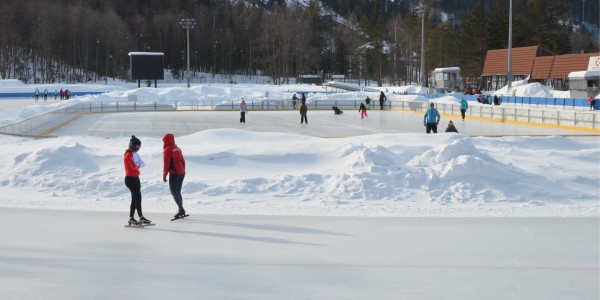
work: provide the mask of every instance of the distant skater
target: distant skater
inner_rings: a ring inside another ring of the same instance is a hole
[[[380,106],[380,110],[383,110],[384,104],[384,103],[387,99],[386,95],[385,95],[382,90],[380,93],[379,100]]]
[[[428,109],[424,115],[424,126],[426,126],[426,132],[428,135],[432,131],[434,132],[432,133],[437,133],[437,125],[439,124],[440,118],[439,112],[433,107],[435,106],[433,102],[430,103],[430,108]]]
[[[458,131],[451,120],[450,120],[446,129],[445,132],[453,132],[458,133]]]
[[[462,119],[463,120],[465,119],[465,115],[468,108],[468,102],[462,96],[460,103],[460,107]]]
[[[588,100],[590,104],[590,111],[594,111],[595,109],[595,102],[596,102],[595,98],[591,97],[589,97]]]
[[[367,111],[367,109],[364,103],[361,102],[359,110],[360,116],[361,114],[361,119],[365,119],[363,118],[366,117],[368,118]]]
[[[306,124],[308,124],[307,117],[307,107],[305,103],[303,102],[300,108],[301,122],[302,125],[304,121]]]
[[[128,225],[134,225],[149,224],[152,222],[143,216],[141,201],[142,203],[141,186],[139,177],[140,173],[139,169],[144,167],[145,165],[138,153],[138,152],[141,147],[141,141],[133,135],[130,140],[128,148],[125,152],[124,157],[124,164],[126,176],[124,181],[131,194],[131,201]],[[140,219],[139,221],[134,218],[134,216],[136,209]]]
[[[176,145],[174,135],[170,133],[166,133],[162,139],[164,144],[163,147],[163,181],[167,183],[167,174],[169,174],[169,185],[170,191],[178,207],[178,211],[174,218],[176,219],[184,217],[186,213],[183,207],[183,199],[181,193],[182,186],[186,172],[185,169],[185,160],[180,148]]]
[[[243,98],[240,104],[240,124],[244,124],[246,123],[245,118],[246,113],[248,112],[246,104]]]
[[[297,104],[299,100],[300,99],[296,96],[295,92],[292,98],[293,111],[294,110],[295,110],[297,106]]]
[[[370,109],[371,99],[367,96],[365,100],[365,106],[368,111]]]
[[[48,97],[48,91],[46,88],[44,91],[44,102],[46,102]]]
[[[35,97],[35,101],[37,102],[39,98],[40,92],[38,91],[40,90],[36,88],[34,95]]]

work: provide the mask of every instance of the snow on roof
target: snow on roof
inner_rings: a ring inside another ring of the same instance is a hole
[[[149,55],[147,56],[154,55],[164,55],[164,53],[160,52],[129,52],[128,54],[129,56],[136,55]]]
[[[600,76],[600,71],[575,71],[577,72],[573,72],[569,73],[568,78],[573,79],[598,79]]]
[[[437,68],[432,72],[447,72],[445,73],[452,72],[460,72],[460,68],[458,67],[446,67],[444,68]]]

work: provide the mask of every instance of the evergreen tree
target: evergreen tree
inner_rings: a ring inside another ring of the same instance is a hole
[[[507,0],[495,0],[491,6],[490,11],[487,18],[480,20],[480,26],[485,26],[487,23],[487,42],[489,49],[503,49],[507,47],[508,41],[509,14],[508,16],[509,6]]]
[[[458,52],[461,68],[461,72],[463,76],[472,78],[479,77],[483,68],[486,53],[488,49],[487,40],[488,35],[486,26],[482,26],[487,18],[486,14],[481,5],[478,2],[470,11],[462,25],[459,37],[459,46],[460,50]]]

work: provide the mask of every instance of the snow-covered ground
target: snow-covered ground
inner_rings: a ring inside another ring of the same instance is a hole
[[[386,133],[327,139],[283,132],[288,124],[272,124],[279,127],[278,132],[255,132],[242,128],[212,128],[175,138],[185,153],[187,172],[183,188],[185,209],[193,216],[188,220],[168,222],[176,207],[162,178],[162,144],[160,137],[142,136],[140,155],[147,165],[141,171],[143,209],[158,225],[143,229],[121,228],[128,218],[129,192],[123,183],[123,154],[128,142],[128,137],[97,137],[73,134],[46,139],[0,136],[0,233],[5,241],[0,246],[0,295],[4,299],[49,298],[120,298],[139,296],[146,298],[263,299],[513,299],[598,299],[598,226],[600,202],[600,138],[577,140],[565,137],[471,137],[460,134]],[[208,87],[118,90],[103,95],[80,97],[72,101],[126,101],[127,95],[136,92],[140,98],[162,97],[161,101],[175,101],[187,97],[240,99],[289,98],[296,91],[308,91],[309,86],[212,85]],[[4,124],[63,106],[68,101],[50,101],[44,104],[26,100],[0,100],[0,118]],[[175,114],[152,126],[163,126],[165,133],[179,121]],[[308,93],[308,100],[342,96]],[[355,129],[362,129],[369,120],[356,119]],[[3,101],[11,101],[10,107],[1,109]],[[344,95],[364,99],[364,94]]]
[[[300,124],[278,120],[274,132],[253,132],[242,128],[215,128],[175,137],[189,162],[184,193],[191,199],[187,206],[194,213],[230,214],[388,216],[599,216],[600,201],[600,139],[578,140],[558,136],[538,137],[473,138],[460,134],[425,135],[422,128],[402,133],[387,132],[385,118],[374,115],[373,119],[344,125],[344,138],[324,139],[286,128]],[[69,129],[69,136],[41,140],[0,135],[1,187],[15,196],[0,198],[0,205],[6,207],[109,210],[120,211],[128,204],[129,191],[123,186],[122,154],[129,140],[121,135],[94,137],[77,134],[77,130]],[[161,97],[160,101],[175,101],[183,99],[261,99],[265,97],[287,99],[297,90],[306,91],[308,100],[362,98],[362,93],[320,94],[321,88],[309,85],[269,86],[253,85],[221,85],[136,89],[82,97],[72,101],[126,101],[127,95],[135,93],[141,102]],[[148,164],[141,176],[145,207],[150,211],[162,212],[173,208],[167,185],[161,181],[162,163],[162,136],[140,136],[134,128],[129,135],[138,134],[144,146],[140,153]],[[1,110],[5,120],[25,117],[64,105],[72,100],[41,104],[28,100],[19,100],[32,105]],[[145,126],[160,126],[165,134],[178,123],[177,115],[166,113],[163,118]],[[364,135],[369,121],[376,122],[381,134]],[[320,119],[329,129],[342,125],[342,121]],[[439,102],[457,102],[457,97],[447,96],[433,100]],[[94,129],[82,122],[80,134]],[[412,101],[420,97],[393,94],[389,97],[410,97]],[[462,133],[474,130],[459,124]],[[324,130],[312,121],[312,130]],[[501,130],[487,134],[506,133]]]

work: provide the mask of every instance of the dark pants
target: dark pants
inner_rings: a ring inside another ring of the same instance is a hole
[[[180,213],[181,212],[185,212],[185,211],[182,204],[183,200],[181,193],[182,185],[184,180],[185,174],[170,174],[169,177],[169,183],[170,191],[178,207]]]
[[[465,115],[466,111],[467,110],[461,109],[461,114],[463,121],[465,119]]]
[[[245,123],[245,112],[241,112],[240,123]]]
[[[590,110],[595,110],[595,104],[596,100],[594,100],[590,102]]]
[[[308,124],[307,117],[307,115],[306,114],[302,114],[301,117],[301,125],[303,122],[307,122],[305,123]]]
[[[139,217],[143,216],[141,202],[142,201],[141,188],[139,177],[127,176],[125,178],[125,184],[131,193],[130,217],[134,217],[135,210],[137,209],[138,215]]]
[[[382,100],[378,101],[380,102],[380,110],[383,110],[384,105],[384,101]]]
[[[431,131],[433,131],[433,133],[437,133],[437,124],[435,123],[427,123],[426,126],[426,133],[429,134],[430,134]]]

